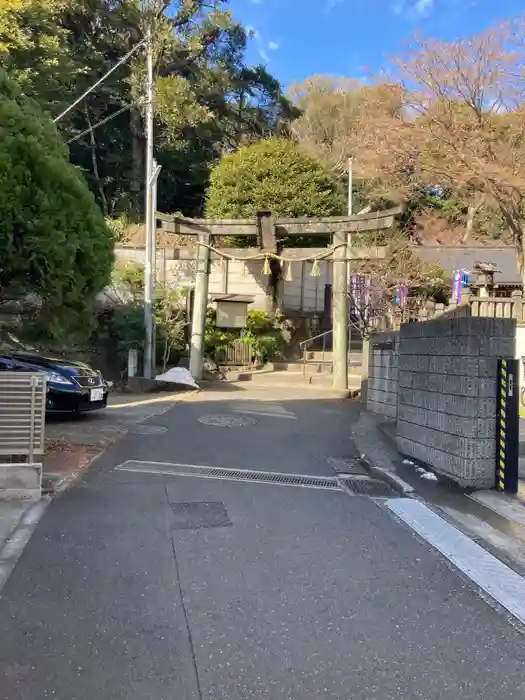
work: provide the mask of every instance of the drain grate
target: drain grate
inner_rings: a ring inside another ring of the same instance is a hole
[[[175,476],[189,476],[214,479],[218,479],[303,487],[337,491],[342,491],[335,477],[327,477],[303,475],[247,470],[241,470],[225,468],[219,468],[195,465],[134,461],[130,460],[119,465],[114,469],[121,471],[161,474]]]
[[[359,495],[375,497],[393,498],[399,495],[385,482],[368,478],[362,478],[340,475],[339,477],[350,490]]]

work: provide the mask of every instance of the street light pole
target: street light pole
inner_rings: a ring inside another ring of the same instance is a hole
[[[350,156],[348,159],[348,216],[352,216],[353,210],[353,160]]]
[[[153,343],[154,329],[153,302],[153,247],[152,243],[154,224],[154,215],[152,209],[152,190],[154,161],[153,154],[154,106],[153,61],[153,52],[151,27],[149,23],[146,30],[146,57],[147,63],[146,106],[145,129],[146,135],[145,170],[145,206],[144,210],[145,232],[144,298],[144,319],[145,335],[144,358],[144,376],[151,379],[153,375],[154,355]]]
[[[352,216],[353,212],[353,161],[352,157],[348,157],[348,216]],[[351,309],[348,309],[348,350],[351,356],[352,344],[351,345],[352,326],[350,316]],[[347,289],[350,284],[351,268],[351,263],[349,259],[347,260],[346,279]],[[350,251],[351,243],[351,232],[347,238],[347,251]]]

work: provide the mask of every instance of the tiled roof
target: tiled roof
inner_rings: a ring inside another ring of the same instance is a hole
[[[519,284],[521,281],[518,268],[515,248],[511,246],[479,246],[475,247],[457,246],[414,246],[413,251],[425,262],[439,264],[450,274],[459,269],[463,269],[471,273],[476,263],[494,263],[499,271],[494,274],[494,283],[499,284]]]

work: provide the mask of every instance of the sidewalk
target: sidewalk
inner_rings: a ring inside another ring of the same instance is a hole
[[[525,481],[520,481],[520,489],[516,498],[490,490],[467,494],[462,489],[442,480],[428,469],[424,469],[398,453],[395,443],[395,422],[378,415],[372,414],[362,407],[359,420],[353,426],[352,437],[359,454],[364,455],[371,464],[378,467],[394,479],[405,483],[407,490],[413,489],[411,496],[422,500],[493,554],[520,573],[525,576]]]

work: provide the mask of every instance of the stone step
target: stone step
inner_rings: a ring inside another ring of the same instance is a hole
[[[283,371],[296,372],[307,375],[320,374],[332,374],[333,370],[333,360],[331,356],[326,356],[324,360],[316,358],[314,359],[307,359],[306,364],[303,360],[283,361],[277,361],[270,364],[274,371]],[[349,367],[354,368],[361,368],[361,358],[351,357],[349,360]],[[357,372],[356,369],[351,373]]]
[[[312,386],[329,390],[332,388],[332,383],[333,379],[331,374],[319,374],[309,375],[305,378],[301,372],[281,370],[283,371],[262,370],[260,371],[233,373],[229,375],[228,381],[233,382],[250,382],[257,385],[308,386]],[[361,387],[361,376],[356,374],[348,374],[349,391],[353,394],[357,393]]]
[[[323,351],[319,350],[308,350],[307,353],[307,359],[317,361],[332,361],[333,357],[333,350],[326,350],[323,354]],[[348,356],[351,363],[357,362],[361,363],[362,353],[358,352],[349,352]]]

